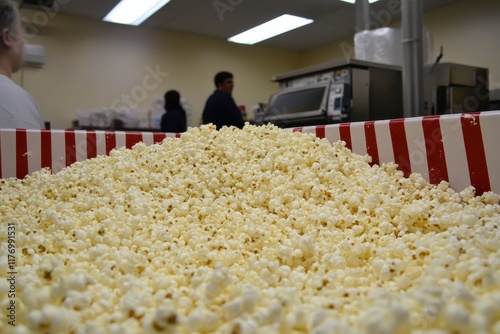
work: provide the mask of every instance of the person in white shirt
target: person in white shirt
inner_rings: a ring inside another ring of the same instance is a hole
[[[11,80],[11,75],[21,68],[23,60],[24,39],[20,16],[19,12],[15,3],[10,0],[0,0],[0,128],[44,129],[45,128],[39,107],[33,97],[21,87]]]

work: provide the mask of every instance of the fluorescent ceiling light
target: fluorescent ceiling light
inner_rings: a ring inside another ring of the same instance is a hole
[[[295,29],[313,22],[313,20],[287,14],[285,14],[251,29],[229,38],[228,41],[238,43],[251,45],[259,42]]]
[[[157,11],[169,2],[171,0],[122,0],[102,19],[105,21],[122,24],[135,25],[135,26],[139,25]]]
[[[355,0],[340,0],[346,2],[353,4],[357,1]],[[372,3],[379,1],[380,0],[370,0],[367,2]]]

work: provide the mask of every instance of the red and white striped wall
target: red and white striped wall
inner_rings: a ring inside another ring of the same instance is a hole
[[[143,142],[148,145],[160,142],[167,137],[175,137],[179,134],[171,133],[149,132],[97,131],[75,130],[35,130],[13,129],[0,129],[0,178],[16,177],[21,178],[32,172],[48,167],[55,173],[77,161],[81,161],[101,155],[107,155],[114,148],[125,147],[130,148],[138,142]]]
[[[411,173],[420,173],[427,181],[436,184],[443,180],[448,181],[453,189],[460,191],[470,185],[476,186],[477,194],[481,194],[486,191],[500,192],[500,110],[487,112],[420,117],[401,119],[365,122],[346,123],[322,126],[312,126],[300,128],[294,128],[293,131],[312,133],[321,138],[325,138],[332,142],[342,140],[346,142],[346,146],[356,153],[363,155],[367,154],[371,156],[374,164],[393,162],[397,163],[400,169],[407,176]]]
[[[397,163],[406,176],[414,172],[420,173],[428,181],[435,184],[443,180],[448,181],[453,189],[459,191],[471,185],[475,186],[478,194],[489,191],[500,193],[500,110],[487,112],[445,115],[389,120],[337,124],[296,128],[290,130],[310,133],[333,142],[340,140],[345,141],[347,147],[357,154],[370,155],[374,164],[393,162]],[[115,132],[70,130],[18,130],[0,129],[0,178],[15,177],[21,178],[30,173],[45,167],[51,168],[54,173],[75,162],[110,153],[111,149],[125,146],[129,148],[141,141],[148,145],[162,141],[166,137],[175,137],[179,134],[146,132]]]

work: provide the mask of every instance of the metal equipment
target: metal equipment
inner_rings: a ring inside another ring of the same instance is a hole
[[[351,58],[310,67],[275,76],[271,80],[279,83],[280,91],[272,95],[263,114],[256,118],[256,123],[260,124],[271,123],[281,127],[299,126],[373,120],[391,119],[403,117],[402,83],[401,67],[397,66],[375,63]]]
[[[489,81],[488,77],[489,73],[488,69],[477,67],[451,63],[440,63],[433,66],[426,67],[424,72],[425,88],[425,114],[430,115],[436,115],[489,110]]]

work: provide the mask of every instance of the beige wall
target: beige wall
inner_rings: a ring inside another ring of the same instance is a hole
[[[25,9],[22,15],[31,22],[27,24],[28,43],[45,45],[48,59],[42,68],[27,67],[13,78],[28,90],[39,103],[45,119],[52,123],[53,128],[69,128],[77,109],[88,110],[105,107],[131,105],[143,112],[150,108],[154,98],[162,95],[167,89],[177,89],[192,105],[192,125],[197,125],[205,100],[214,88],[212,81],[214,73],[223,69],[231,71],[235,74],[235,84],[234,96],[238,104],[250,107],[259,102],[266,102],[269,95],[277,90],[277,84],[269,81],[272,76],[295,69],[341,58],[352,54],[353,38],[348,38],[333,44],[302,53],[260,46],[246,46],[199,36],[105,23],[100,21],[83,19],[60,14],[52,15]],[[498,35],[500,28],[500,0],[462,0],[454,4],[424,13],[424,23],[433,35],[436,56],[440,45],[444,46],[444,56],[441,62],[452,62],[487,67],[490,71],[490,88],[500,88],[500,46]],[[160,71],[156,78],[150,72]],[[401,25],[398,21],[393,26]]]
[[[451,62],[488,68],[489,74],[490,89],[500,89],[500,0],[463,0],[455,4],[427,13],[424,18],[424,23],[433,34],[436,56],[440,46],[443,46],[444,54],[442,62]]]
[[[490,89],[500,89],[500,0],[461,0],[462,1],[424,13],[424,26],[428,29],[432,36],[434,47],[434,60],[439,53],[439,47],[443,45],[444,55],[440,62],[449,62],[488,68],[490,76]],[[340,42],[302,53],[301,66],[308,66],[336,59],[341,59],[347,55],[353,55],[353,36]],[[383,23],[383,19],[376,19],[372,14],[371,21],[376,28],[379,22]],[[400,27],[401,23],[397,22],[390,26]],[[379,13],[380,17],[384,17]]]
[[[141,112],[148,110],[157,96],[161,96],[169,89],[176,89],[190,102],[193,115],[191,125],[197,125],[206,99],[214,90],[213,77],[218,70],[229,70],[235,74],[234,95],[236,102],[249,108],[259,102],[266,102],[270,94],[278,89],[277,84],[270,81],[272,75],[298,68],[300,53],[259,46],[247,46],[199,36],[106,23],[59,14],[49,17],[46,13],[24,9],[22,13],[29,22],[26,26],[28,43],[44,45],[46,49],[46,63],[40,68],[26,67],[13,78],[33,95],[39,104],[45,120],[51,122],[52,128],[67,128],[71,126],[77,109],[88,110],[127,105],[135,107]]]

